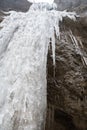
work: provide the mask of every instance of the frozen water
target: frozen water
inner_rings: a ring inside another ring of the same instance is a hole
[[[51,4],[55,1],[53,0],[28,0],[29,2],[36,3],[47,3]]]
[[[46,89],[47,84],[46,77],[46,72],[47,58],[48,48],[50,40],[50,38],[52,43],[53,61],[54,66],[55,64],[55,34],[58,38],[59,36],[59,21],[62,21],[62,18],[67,16],[70,18],[75,19],[75,13],[72,13],[64,11],[62,12],[54,10],[55,9],[54,7],[51,11],[50,6],[52,7],[52,5],[48,4],[43,4],[38,3],[40,4],[33,4],[30,9],[27,13],[23,13],[11,12],[10,16],[7,16],[3,22],[2,21],[1,25],[3,28],[0,32],[0,86],[0,130],[41,130],[44,125],[46,109],[46,94],[47,96]]]

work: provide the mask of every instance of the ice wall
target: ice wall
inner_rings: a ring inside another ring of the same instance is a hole
[[[44,129],[44,125],[46,112],[46,98],[47,94],[46,89],[47,85],[46,76],[46,71],[47,57],[49,42],[53,43],[52,44],[53,59],[53,63],[55,66],[55,34],[58,38],[59,34],[59,21],[62,21],[62,18],[67,16],[73,19],[75,19],[75,13],[70,13],[65,11],[61,12],[55,10],[55,4],[50,5],[46,3],[42,4],[38,3],[40,4],[33,4],[30,9],[27,13],[23,13],[11,12],[10,16],[7,16],[3,22],[2,21],[1,25],[3,28],[0,32],[0,86],[0,130],[40,130]]]

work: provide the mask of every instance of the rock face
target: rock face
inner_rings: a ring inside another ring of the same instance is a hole
[[[48,61],[48,115],[51,115],[46,117],[51,117],[52,119],[53,120],[49,121],[51,119],[47,119],[47,122],[50,122],[50,124],[47,130],[50,129],[50,125],[52,129],[52,130],[56,130],[60,129],[65,130],[86,130],[87,128],[87,20],[85,16],[78,18],[76,22],[74,22],[66,18],[63,22],[64,23],[60,23],[60,28],[61,32],[60,36],[60,40],[56,40],[56,67],[54,68],[53,67],[52,63],[51,50],[49,50]],[[55,77],[54,74],[54,69],[55,69]]]
[[[72,0],[74,1],[70,0],[55,0],[55,2],[56,2],[58,6],[58,10],[70,9],[74,7],[77,7],[84,4],[87,4],[87,0]]]
[[[0,9],[2,9],[6,11],[11,10],[23,11],[27,11],[29,9],[30,5],[30,3],[26,0],[2,0],[4,1],[0,0]],[[74,7],[77,7],[84,4],[87,4],[87,0],[72,0],[74,1],[70,0],[53,0],[57,3],[58,9],[59,10],[61,10],[70,9]]]
[[[2,0],[4,1],[0,0],[0,9],[7,11],[10,10],[23,11],[27,11],[29,8],[31,4],[26,0]]]

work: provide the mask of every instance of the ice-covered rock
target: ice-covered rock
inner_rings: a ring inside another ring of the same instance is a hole
[[[23,13],[11,12],[10,16],[7,16],[3,22],[2,21],[1,25],[3,28],[0,32],[0,86],[0,130],[41,130],[43,126],[44,127],[46,108],[46,94],[47,96],[46,89],[46,72],[47,56],[49,43],[52,43],[53,63],[55,66],[55,34],[58,38],[59,36],[59,21],[62,21],[62,18],[67,16],[70,18],[75,19],[75,13],[72,13],[64,11],[62,12],[54,10],[55,9],[51,10],[48,8],[49,4],[45,5],[46,10],[44,9],[37,8],[41,6],[41,8],[42,8],[43,4],[34,4],[27,13]]]

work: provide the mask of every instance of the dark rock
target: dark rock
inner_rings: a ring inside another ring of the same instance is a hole
[[[56,2],[58,6],[58,10],[62,10],[69,9],[70,10],[79,6],[79,7],[83,5],[87,4],[87,0],[55,0],[55,2]]]
[[[56,61],[55,74],[55,78],[53,72],[54,70],[52,62],[52,56],[51,50],[49,50],[48,59],[48,104],[51,104],[51,106],[54,106],[53,113],[55,113],[56,109],[63,111],[61,112],[66,114],[66,117],[63,117],[62,115],[61,117],[62,119],[60,124],[63,125],[63,123],[62,123],[64,119],[65,118],[65,122],[68,115],[71,117],[70,119],[72,123],[72,125],[71,126],[69,121],[68,119],[67,122],[69,123],[61,130],[71,130],[72,127],[73,130],[86,130],[87,128],[87,83],[87,26],[85,22],[81,22],[84,20],[81,17],[75,22],[66,18],[64,19],[63,23],[60,23],[60,29],[61,33],[60,36],[60,40],[56,40]],[[68,127],[67,129],[67,125],[70,125],[70,126],[71,128]],[[54,121],[55,123],[55,118]],[[59,129],[60,130],[60,126]]]
[[[21,11],[26,12],[29,8],[31,4],[26,0],[2,0],[4,1],[0,0],[0,9],[6,11],[13,10],[17,11]]]

